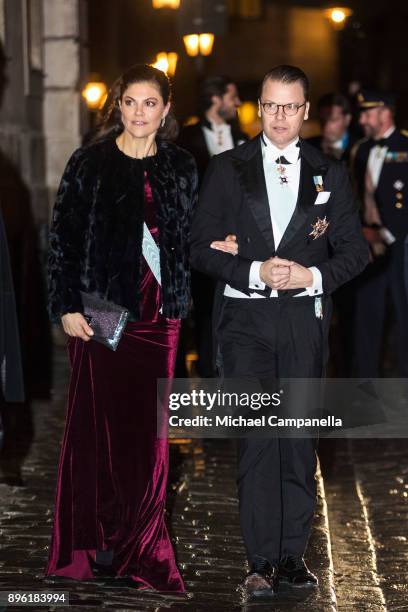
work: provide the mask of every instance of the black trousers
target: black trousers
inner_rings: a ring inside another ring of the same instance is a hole
[[[368,266],[359,279],[356,294],[356,306],[354,331],[355,375],[359,377],[370,377],[375,378],[381,376],[381,365],[387,297],[391,299],[394,312],[397,332],[396,337],[396,349],[398,373],[401,377],[408,377],[408,303],[404,279],[404,245],[402,240],[389,247],[387,254]]]
[[[247,438],[238,440],[238,495],[241,527],[250,565],[260,556],[275,565],[286,554],[303,555],[306,547],[316,503],[316,439],[276,438]],[[315,316],[314,298],[308,297],[249,299],[225,298],[217,332],[222,359],[222,372],[225,378],[253,377],[263,381],[276,381],[280,378],[320,378],[323,372],[327,324]]]
[[[193,269],[191,273],[191,288],[194,307],[193,313],[195,341],[198,354],[197,372],[200,377],[206,378],[215,376],[215,370],[213,364],[212,316],[215,291],[215,283],[214,279],[198,271]]]

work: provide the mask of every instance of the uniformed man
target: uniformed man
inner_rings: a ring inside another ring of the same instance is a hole
[[[394,117],[395,105],[393,95],[363,90],[359,95],[360,123],[367,137],[358,144],[352,154],[352,168],[361,202],[365,236],[371,245],[372,261],[360,278],[356,296],[355,339],[356,373],[357,377],[379,377],[381,372],[383,337],[387,298],[391,298],[395,320],[398,331],[396,335],[396,348],[398,372],[401,377],[408,377],[408,303],[404,285],[404,243],[408,230],[408,134],[396,128]]]

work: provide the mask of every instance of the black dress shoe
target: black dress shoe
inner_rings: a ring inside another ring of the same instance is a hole
[[[256,562],[252,564],[251,569],[240,586],[239,589],[246,600],[274,597],[277,589],[277,568],[273,566],[265,559],[260,558]]]
[[[278,580],[283,583],[288,583],[296,587],[313,587],[318,585],[318,580],[316,576],[309,571],[302,557],[300,556],[288,555],[281,560],[278,567]]]

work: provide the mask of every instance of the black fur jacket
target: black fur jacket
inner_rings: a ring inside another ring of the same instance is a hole
[[[58,322],[64,313],[83,312],[80,290],[95,293],[99,296],[129,309],[132,321],[140,318],[140,279],[144,214],[144,171],[147,170],[154,200],[157,204],[157,220],[159,231],[163,313],[168,318],[182,318],[187,316],[190,296],[189,249],[190,215],[197,198],[197,174],[195,161],[190,154],[173,143],[158,140],[158,151],[155,156],[141,160],[132,158],[119,151],[114,137],[77,149],[68,162],[61,181],[54,208],[49,240],[48,276],[49,286],[49,312],[52,321]]]

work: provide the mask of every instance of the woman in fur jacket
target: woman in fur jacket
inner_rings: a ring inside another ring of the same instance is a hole
[[[169,80],[163,72],[146,65],[136,65],[118,78],[107,101],[103,124],[95,140],[74,152],[65,169],[55,203],[50,234],[49,269],[50,314],[53,321],[61,323],[69,337],[68,348],[72,370],[64,435],[59,466],[53,531],[46,574],[86,580],[103,573],[136,588],[180,592],[184,589],[164,519],[168,458],[168,440],[157,435],[156,384],[157,378],[172,379],[181,319],[187,315],[190,297],[189,248],[190,215],[197,197],[196,165],[191,155],[170,141],[176,123],[170,114],[171,96]],[[93,295],[126,308],[131,315],[115,352],[92,339],[93,331],[84,316],[83,293]],[[152,269],[143,246],[146,227],[159,252],[159,265]]]

